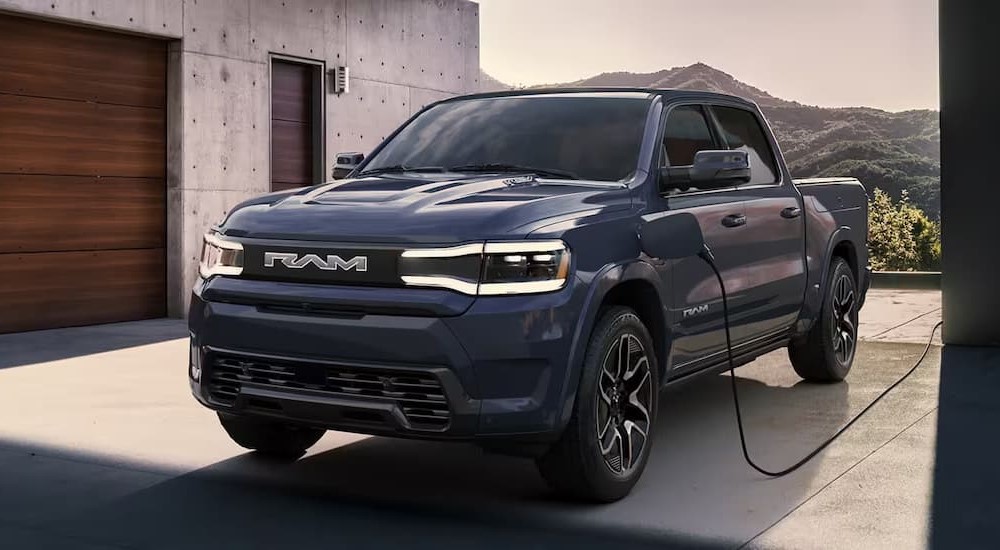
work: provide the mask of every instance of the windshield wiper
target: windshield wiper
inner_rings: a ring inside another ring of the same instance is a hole
[[[358,174],[359,176],[398,172],[445,172],[446,168],[439,166],[431,166],[413,167],[402,165],[394,165],[364,170]]]
[[[542,176],[547,176],[562,179],[570,179],[577,180],[581,178],[572,172],[555,169],[542,168],[500,163],[486,163],[484,164],[474,164],[451,167],[448,168],[449,171],[458,172],[519,172],[530,173]]]

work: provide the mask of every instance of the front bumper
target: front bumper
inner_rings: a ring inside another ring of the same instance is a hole
[[[277,308],[249,303],[232,303],[223,290],[234,283],[218,278],[210,281],[193,295],[189,319],[192,342],[190,380],[192,392],[202,404],[219,411],[269,417],[331,429],[372,434],[435,439],[523,439],[530,442],[553,439],[561,431],[567,395],[572,395],[577,374],[569,363],[580,309],[576,298],[583,293],[571,286],[556,293],[542,295],[479,297],[456,315],[372,313],[349,311]],[[302,284],[240,281],[240,290],[253,286],[257,295],[288,296],[303,290]],[[327,304],[335,303],[337,293],[355,290],[323,286]]]

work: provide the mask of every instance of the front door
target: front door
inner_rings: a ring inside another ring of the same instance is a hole
[[[751,169],[751,181],[739,186],[739,194],[744,202],[747,220],[744,231],[751,245],[743,252],[746,269],[744,279],[745,301],[741,306],[743,319],[733,327],[734,341],[750,341],[770,336],[787,329],[796,321],[803,300],[806,282],[805,241],[801,196],[789,178],[782,176],[775,153],[775,148],[768,139],[760,117],[749,109],[733,106],[712,105],[711,109],[721,138],[727,149],[747,151]]]
[[[725,338],[721,288],[711,268],[699,257],[670,260],[669,279],[663,282],[670,291],[669,323],[672,335],[669,377],[698,368],[725,353]],[[744,205],[736,187],[706,191],[692,190],[671,192],[654,198],[655,209],[670,212],[689,212],[697,218],[706,243],[711,247],[726,286],[731,312],[737,312],[742,301],[744,283],[743,255],[748,244],[746,233]],[[711,128],[707,112],[702,105],[678,105],[669,111],[666,118],[660,165],[665,166],[690,166],[697,151],[724,148]]]

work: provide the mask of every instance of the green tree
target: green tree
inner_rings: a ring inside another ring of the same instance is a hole
[[[939,271],[941,255],[940,230],[940,223],[930,219],[925,212],[901,200],[900,208],[906,213],[910,221],[912,234],[915,242],[917,253],[917,262],[916,269],[923,271]]]
[[[899,201],[894,203],[889,195],[880,189],[875,189],[874,196],[869,205],[869,246],[870,259],[873,269],[891,271],[934,271],[940,269],[940,225],[928,217],[925,212],[910,203],[907,192],[903,190]]]

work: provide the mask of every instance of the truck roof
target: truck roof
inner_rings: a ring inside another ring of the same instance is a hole
[[[714,92],[684,89],[666,88],[619,87],[555,87],[553,88],[539,88],[484,92],[457,96],[443,100],[443,102],[468,99],[564,94],[629,94],[658,95],[668,97],[700,98],[709,99],[722,99],[739,102],[748,105],[756,105],[751,101],[735,95]]]

